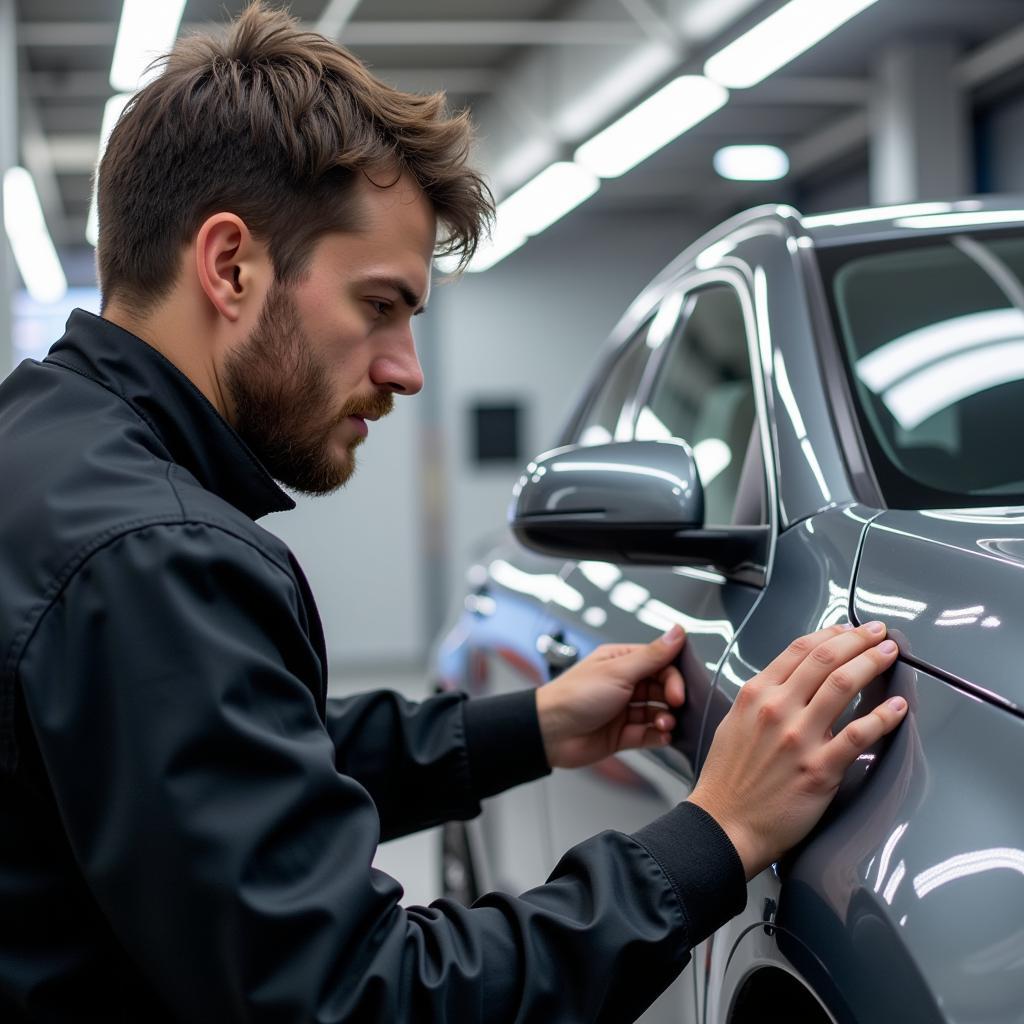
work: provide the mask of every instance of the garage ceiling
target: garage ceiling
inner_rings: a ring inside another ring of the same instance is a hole
[[[430,0],[293,0],[290,11],[312,28],[349,15],[340,37],[383,77],[401,87],[419,91],[447,89],[453,104],[472,106],[480,126],[482,161],[500,195],[510,190],[678,72],[699,72],[705,58],[781,5],[780,0]],[[877,54],[889,43],[931,36],[955,39],[964,54],[962,77],[970,90],[1013,79],[1024,65],[1024,3],[1020,0],[882,0],[761,85],[733,93],[727,106],[622,178],[607,182],[585,209],[655,206],[723,213],[761,198],[765,187],[723,181],[712,171],[711,156],[721,144],[768,141],[790,151],[794,178],[813,174],[864,150],[871,69]],[[80,264],[103,106],[113,91],[107,82],[121,7],[120,0],[17,0],[21,159],[35,176],[52,234],[67,264]],[[182,31],[207,27],[241,11],[244,0],[187,0]]]

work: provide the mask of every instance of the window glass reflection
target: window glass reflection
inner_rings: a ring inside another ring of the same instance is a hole
[[[823,253],[822,264],[830,283],[834,317],[847,359],[859,414],[886,500],[893,507],[940,507],[961,504],[997,504],[1024,493],[1024,461],[1019,457],[1016,439],[1024,425],[1024,236],[1002,233],[994,237],[956,235],[948,238],[854,246]]]
[[[732,523],[737,490],[755,418],[754,396],[744,320],[738,295],[730,286],[718,285],[697,291],[685,307],[683,329],[671,347],[645,406],[638,412],[635,433],[637,440],[685,439],[691,446],[705,495],[705,520],[710,524]]]

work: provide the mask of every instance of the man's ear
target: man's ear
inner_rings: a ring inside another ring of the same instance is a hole
[[[244,222],[235,214],[224,212],[214,214],[207,218],[199,229],[194,244],[195,265],[199,283],[211,304],[218,314],[235,323],[253,303],[263,305],[264,279],[269,269],[269,260],[264,246],[256,242]]]

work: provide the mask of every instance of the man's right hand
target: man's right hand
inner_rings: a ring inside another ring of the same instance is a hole
[[[734,704],[718,728],[699,779],[689,799],[713,816],[733,842],[749,880],[808,834],[837,791],[844,773],[857,757],[898,725],[908,709],[904,698],[891,698],[833,736],[833,723],[857,694],[895,661],[898,651],[895,642],[886,639],[882,623],[869,623],[855,629],[837,625],[797,639],[762,672],[741,687]]]

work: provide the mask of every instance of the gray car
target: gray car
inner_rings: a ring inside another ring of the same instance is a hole
[[[738,691],[794,637],[836,622],[882,619],[901,646],[900,661],[843,716],[863,713],[893,691],[907,697],[911,711],[894,736],[856,762],[824,820],[801,846],[750,883],[746,910],[695,951],[690,965],[643,1019],[661,1022],[1024,1022],[1024,230],[1024,201],[968,200],[804,217],[788,207],[759,208],[733,219],[683,252],[629,307],[555,448],[531,461],[516,487],[507,534],[471,568],[465,610],[439,647],[435,667],[440,686],[484,693],[540,685],[605,641],[647,642],[675,622],[689,633],[682,659],[688,697],[670,748],[615,757],[588,770],[563,772],[490,801],[479,821],[446,828],[443,860],[448,890],[466,900],[485,888],[523,889],[542,881],[562,851],[604,828],[632,831],[686,796],[700,771],[710,738]]]

